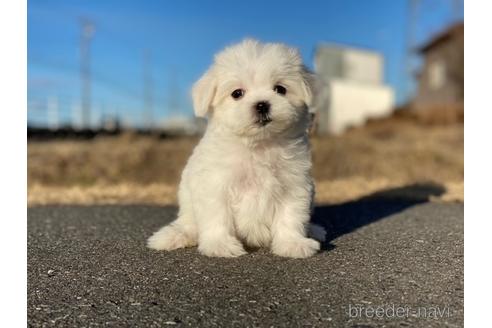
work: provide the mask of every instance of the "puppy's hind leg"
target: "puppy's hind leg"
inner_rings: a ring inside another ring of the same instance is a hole
[[[147,242],[147,246],[152,249],[169,251],[180,248],[196,246],[197,244],[197,232],[193,222],[189,222],[193,219],[182,216],[178,216],[177,220],[168,225],[163,227],[152,235]]]
[[[152,249],[169,251],[180,248],[196,246],[197,245],[198,235],[196,224],[191,209],[191,203],[186,201],[186,199],[180,198],[180,208],[177,219],[168,225],[163,227],[152,235],[147,242],[147,246]]]

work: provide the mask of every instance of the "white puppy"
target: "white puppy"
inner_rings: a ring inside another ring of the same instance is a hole
[[[307,131],[309,117],[308,108],[312,101],[312,78],[303,65],[298,51],[281,44],[262,44],[253,40],[246,40],[241,43],[227,48],[215,57],[215,63],[194,86],[192,92],[195,114],[201,117],[208,116],[209,120],[206,132],[191,156],[183,172],[178,194],[180,208],[177,219],[154,234],[148,241],[148,247],[159,250],[169,250],[198,245],[198,249],[204,256],[233,257],[245,254],[244,244],[251,247],[270,247],[272,252],[280,256],[302,258],[315,254],[320,248],[319,242],[306,236],[308,227],[314,192],[313,180],[310,173],[311,163]],[[317,229],[319,240],[324,239],[324,230]]]

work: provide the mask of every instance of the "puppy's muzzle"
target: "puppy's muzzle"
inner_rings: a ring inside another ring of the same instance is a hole
[[[272,120],[269,114],[270,114],[270,103],[266,101],[261,101],[257,103],[256,103],[255,107],[257,118],[258,119],[254,122],[264,126],[271,122]]]

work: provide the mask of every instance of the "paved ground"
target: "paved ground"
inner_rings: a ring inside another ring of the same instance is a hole
[[[174,217],[176,209],[143,206],[67,207],[40,207],[28,209],[28,324],[33,327],[52,326],[68,327],[109,326],[117,327],[204,326],[294,327],[299,326],[342,327],[443,327],[461,327],[463,323],[463,205],[374,200],[362,200],[341,205],[320,207],[316,211],[316,220],[326,225],[332,232],[324,251],[313,258],[302,260],[279,258],[263,250],[235,259],[206,258],[199,255],[194,248],[169,253],[152,251],[145,248],[145,239],[155,230]]]

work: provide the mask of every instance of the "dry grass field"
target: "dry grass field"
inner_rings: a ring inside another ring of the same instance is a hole
[[[351,130],[339,137],[312,137],[313,169],[317,190],[316,201],[322,203],[334,203],[352,200],[391,188],[420,184],[435,185],[442,187],[445,193],[431,200],[438,201],[463,201],[464,148],[463,123],[449,123],[444,125],[424,124],[406,118],[394,117],[389,119],[370,123],[364,127]],[[116,137],[103,137],[90,141],[32,141],[28,143],[28,204],[101,204],[124,203],[176,204],[176,189],[182,169],[198,138],[160,139],[129,134]],[[420,197],[418,190],[410,190],[404,195],[395,195],[395,197]]]

